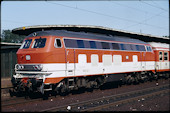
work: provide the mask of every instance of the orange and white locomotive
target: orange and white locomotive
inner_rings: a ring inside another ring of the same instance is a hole
[[[45,31],[39,31],[32,33],[25,38],[22,44],[17,53],[17,58],[18,64],[15,65],[15,70],[16,74],[12,78],[12,83],[14,87],[15,91],[38,91],[42,93],[51,90],[62,93],[84,87],[87,88],[97,88],[107,82],[116,81],[121,81],[125,83],[131,83],[143,81],[150,79],[156,78],[159,76],[169,77],[169,70],[170,72],[169,63],[169,45],[164,43],[149,42],[150,43],[124,36],[108,36],[99,34],[79,32],[75,32],[62,30],[47,30]]]

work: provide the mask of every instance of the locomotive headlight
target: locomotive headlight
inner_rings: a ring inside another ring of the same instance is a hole
[[[21,65],[21,69],[24,69],[24,67],[25,66]]]
[[[24,69],[24,66],[22,65],[16,64],[15,66],[15,70],[19,70]]]
[[[33,66],[35,70],[42,70],[43,66],[41,65],[37,65]]]
[[[37,65],[38,70],[42,70],[43,66],[41,65]]]
[[[15,70],[19,70],[20,69],[20,65],[18,64],[15,65]]]
[[[24,66],[22,65],[16,64],[15,66],[15,70],[20,70],[24,69]]]

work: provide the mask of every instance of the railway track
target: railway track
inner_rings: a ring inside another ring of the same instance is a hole
[[[1,104],[2,102],[1,107],[5,107],[14,105],[23,104],[24,103],[25,104],[26,103],[38,101],[41,101],[43,99],[33,99],[29,100],[24,98],[17,99],[19,98],[14,98],[16,99],[9,100],[5,100],[1,102]]]
[[[113,106],[119,105],[121,104],[125,104],[129,102],[131,102],[137,99],[142,98],[149,98],[155,96],[157,96],[161,94],[169,94],[170,92],[169,88],[170,86],[168,83],[167,85],[163,85],[155,87],[148,88],[140,90],[134,91],[129,92],[116,95],[113,95],[96,99],[80,102],[67,105],[55,107],[47,109],[41,110],[41,112],[62,111],[102,111],[104,109],[108,109],[108,107]]]
[[[1,105],[2,107],[6,107],[16,105],[25,103],[24,104],[26,103],[38,101],[42,101],[42,98],[31,99],[27,98],[27,100],[25,97],[21,97],[17,98],[19,97],[16,97],[7,99],[1,101]]]

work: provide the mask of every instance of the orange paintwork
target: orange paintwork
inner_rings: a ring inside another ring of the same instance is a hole
[[[66,62],[65,55],[65,51],[64,47],[60,48],[55,48],[54,46],[54,42],[56,37],[48,36],[44,36],[41,38],[47,38],[45,47],[43,48],[31,48],[33,41],[32,42],[29,48],[27,49],[19,49],[17,52],[17,59],[19,64],[23,64],[28,63],[26,64],[33,63],[42,63],[40,64],[47,63],[64,63]],[[26,55],[30,55],[31,57],[31,59],[30,60],[26,60]],[[30,38],[26,38],[29,39],[36,39],[40,37],[32,37]],[[59,38],[58,36],[57,38]]]
[[[62,79],[63,81],[64,77],[59,77],[55,78],[46,78],[44,82],[45,83],[51,83],[49,84],[59,83]]]
[[[153,52],[127,51],[122,51],[106,50],[102,50],[78,49],[73,49],[65,48],[64,46],[63,37],[55,36],[41,36],[41,39],[42,38],[46,38],[46,44],[44,48],[31,48],[34,39],[40,38],[40,37],[31,37],[24,39],[33,39],[31,44],[29,48],[27,49],[19,49],[17,53],[17,56],[18,64],[34,64],[39,63],[37,64],[50,63],[78,63],[78,55],[81,54],[86,54],[87,56],[87,63],[90,63],[91,61],[91,55],[93,54],[97,54],[99,57],[99,62],[102,62],[102,58],[103,54],[112,55],[121,55],[122,57],[122,62],[133,62],[133,58],[132,60],[133,55],[137,55],[138,56],[138,60],[139,62],[146,61],[159,61],[159,52],[158,50],[154,50]],[[61,81],[65,77],[61,77],[57,78],[46,78],[44,83],[57,83]],[[61,39],[62,47],[60,48],[55,48],[54,46],[55,38],[59,38]],[[26,55],[30,55],[31,57],[31,59],[30,60],[26,60]],[[160,71],[170,71],[169,69],[165,70],[157,70]],[[170,55],[168,50],[168,52],[168,62]],[[126,59],[126,56],[128,56],[128,59]],[[154,72],[156,70],[150,70]],[[147,45],[149,45],[148,43]]]
[[[154,53],[152,52],[141,52],[123,51],[119,51],[109,50],[111,51],[105,50],[94,50],[86,49],[88,50],[82,49],[65,49],[64,46],[61,47],[63,48],[55,48],[54,45],[55,38],[59,38],[62,39],[62,37],[50,36],[44,36],[41,38],[47,38],[46,44],[44,48],[31,48],[32,44],[32,42],[28,49],[19,49],[17,53],[17,57],[18,61],[19,64],[30,63],[65,63],[69,61],[69,63],[78,63],[78,54],[86,54],[87,56],[87,63],[90,63],[91,61],[91,54],[98,54],[99,56],[99,62],[102,62],[102,56],[103,54],[118,55],[122,55],[122,62],[132,62],[132,57],[133,55],[137,55],[138,57],[138,61],[153,61],[155,60]],[[30,60],[26,60],[26,55],[30,55],[31,57],[31,59]],[[40,37],[29,37],[31,38],[26,38],[29,39],[36,39]],[[65,45],[64,44],[63,39],[62,41],[62,45]],[[130,59],[126,59],[126,56],[130,57],[128,58]],[[67,57],[66,55],[67,53]],[[75,55],[75,59],[74,57]]]

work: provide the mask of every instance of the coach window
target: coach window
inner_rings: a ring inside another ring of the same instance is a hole
[[[168,59],[168,52],[164,52],[164,61],[167,61]]]
[[[55,39],[55,44],[53,45],[57,48],[61,48],[62,47],[61,40],[59,39]]]
[[[159,54],[159,61],[162,61],[163,59],[163,52],[160,51]]]

